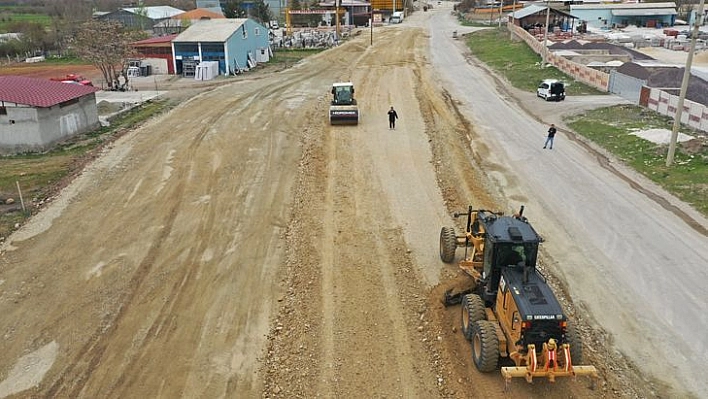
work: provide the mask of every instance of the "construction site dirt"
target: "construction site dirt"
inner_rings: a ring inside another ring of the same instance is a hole
[[[546,202],[551,189],[523,178],[541,157],[563,174],[559,161],[593,171],[602,170],[584,148],[560,133],[553,151],[542,150],[546,117],[525,113],[512,93],[488,77],[451,86],[445,75],[451,68],[479,68],[470,56],[459,62],[451,54],[465,54],[461,43],[444,30],[463,32],[450,15],[451,7],[413,14],[401,24],[368,31],[279,73],[259,75],[207,90],[113,142],[53,203],[5,242],[0,257],[0,398],[176,398],[472,398],[527,397],[565,398],[690,397],[698,389],[687,384],[693,376],[678,365],[662,375],[667,359],[630,351],[640,346],[656,349],[668,332],[651,337],[662,325],[647,321],[646,305],[618,280],[608,286],[602,271],[612,267],[607,255],[583,258],[582,247],[602,233],[576,220],[561,220],[562,208],[572,208],[580,216],[595,203],[610,200],[588,192],[583,205]],[[463,278],[457,266],[441,263],[437,249],[440,226],[453,224],[450,214],[470,206],[513,211],[521,204],[549,244],[541,254],[541,266],[585,343],[585,363],[598,367],[601,381],[591,390],[589,379],[514,380],[508,388],[499,372],[479,373],[472,362],[469,343],[460,332],[460,308],[442,306],[443,293]],[[332,82],[355,83],[360,115],[358,126],[330,126],[328,119]],[[487,83],[501,99],[496,109],[473,115],[459,93]],[[652,208],[659,226],[671,225],[697,243],[696,231],[672,221],[673,214]],[[512,117],[526,118],[526,139],[520,139],[493,123],[507,120],[516,132]],[[633,190],[620,178],[608,178],[606,185],[623,193]],[[394,130],[389,130],[386,111],[394,105],[400,118]],[[512,146],[529,148],[533,155],[518,156],[505,151]],[[596,307],[603,306],[623,321],[612,323]],[[646,212],[623,208],[629,218],[646,218]],[[542,176],[549,185],[564,185],[549,174]],[[628,234],[640,247],[644,237]],[[588,229],[580,236],[570,225]],[[572,182],[579,191],[589,183]],[[430,48],[444,47],[446,56]]]

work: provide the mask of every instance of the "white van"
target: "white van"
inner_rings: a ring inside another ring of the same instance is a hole
[[[547,101],[561,101],[565,99],[565,90],[564,83],[558,80],[552,79],[547,79],[542,81],[539,85],[537,89],[537,96],[542,98]]]
[[[389,20],[389,23],[393,24],[397,24],[403,22],[404,18],[404,12],[400,11],[396,12],[393,12]]]

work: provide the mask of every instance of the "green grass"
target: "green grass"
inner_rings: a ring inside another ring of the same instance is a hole
[[[63,57],[50,57],[45,60],[45,64],[62,65],[86,65],[87,62],[77,57],[71,56],[65,56]]]
[[[14,230],[15,223],[22,223],[25,219],[38,211],[37,204],[52,195],[58,188],[62,186],[88,162],[103,145],[112,141],[126,131],[137,126],[151,117],[170,108],[173,104],[163,101],[150,101],[114,119],[109,127],[105,127],[77,136],[45,153],[30,153],[0,158],[0,202],[4,202],[7,198],[14,198],[16,209],[9,211],[0,207],[0,237],[6,237]],[[19,182],[27,212],[23,213],[20,209],[20,200],[17,188]]]
[[[45,27],[51,26],[51,17],[45,14],[23,13],[22,12],[16,13],[10,8],[6,8],[0,7],[0,33],[7,33],[11,31],[13,27],[23,23],[37,23]]]
[[[269,61],[268,64],[281,65],[279,64],[287,65],[291,65],[301,60],[310,56],[318,53],[325,50],[323,49],[278,49],[274,51],[273,56]]]
[[[540,69],[541,57],[532,50],[521,40],[510,40],[508,31],[504,29],[491,28],[475,32],[467,37],[467,44],[476,57],[504,77],[516,88],[531,92],[535,92],[539,82],[545,79],[559,79],[567,83],[566,91],[567,95],[590,95],[607,94],[575,80],[553,67]]]
[[[619,158],[625,163],[664,188],[708,217],[708,141],[704,140],[702,145],[696,143],[678,144],[673,164],[670,168],[665,166],[668,149],[668,145],[658,145],[630,133],[634,131],[659,128],[672,130],[673,120],[650,110],[636,106],[624,105],[597,109],[568,119],[568,126],[576,132],[598,144]],[[697,135],[682,127],[683,134]]]

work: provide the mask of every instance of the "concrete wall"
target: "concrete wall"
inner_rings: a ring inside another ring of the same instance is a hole
[[[61,107],[57,105],[50,108],[36,108],[23,105],[11,106],[6,106],[7,115],[0,115],[0,153],[5,154],[32,151],[43,151],[49,149],[54,144],[75,135],[99,128],[98,112],[94,93],[81,97],[77,103],[75,103]]]
[[[642,99],[647,98],[645,105],[642,100],[640,104],[659,113],[674,118],[678,109],[678,96],[672,95],[659,89],[642,87]],[[681,122],[687,125],[708,133],[708,107],[698,103],[688,100],[684,100],[684,105],[681,117]],[[650,93],[646,95],[647,90]]]
[[[547,61],[549,63],[565,73],[571,76],[575,79],[603,91],[608,91],[609,83],[609,74],[601,71],[598,71],[584,65],[565,59],[564,57],[555,55],[549,51]],[[513,31],[516,36],[524,41],[538,54],[542,55],[544,50],[543,43],[539,41],[525,30],[517,26],[511,24],[507,24],[507,28]]]

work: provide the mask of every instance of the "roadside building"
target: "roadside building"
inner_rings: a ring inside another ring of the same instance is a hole
[[[16,76],[0,76],[0,152],[5,154],[29,151],[42,151],[47,149],[53,144],[75,135],[89,131],[98,127],[99,123],[95,92],[101,90],[96,87]]]
[[[223,15],[222,4],[223,2],[219,0],[196,0],[196,7],[201,9],[205,9],[209,11]]]
[[[174,34],[165,36],[155,37],[132,43],[133,48],[135,48],[143,65],[150,65],[151,74],[175,74],[174,63],[174,59],[172,51],[172,40],[179,35]]]
[[[182,13],[156,24],[153,28],[153,34],[163,36],[173,34],[179,34],[195,23],[202,20],[217,19],[224,19],[223,14],[214,12],[207,9],[198,8],[193,10]]]
[[[266,62],[270,59],[271,50],[269,46],[269,32],[267,28],[251,19],[216,19],[199,21],[173,39],[172,44],[175,72],[184,76],[192,76],[197,64],[203,61],[217,61],[219,74],[230,74],[254,67],[260,62]]]
[[[531,4],[523,8],[509,14],[509,22],[526,30],[535,35],[543,32],[542,28],[546,23],[547,18],[550,29],[549,32],[553,32],[557,29],[561,31],[573,31],[577,25],[576,21],[578,18],[570,13],[551,7],[545,5]]]
[[[659,3],[636,3],[604,4],[606,3],[570,5],[570,12],[581,20],[587,23],[587,26],[595,28],[607,29],[620,28],[632,25],[639,27],[653,27],[660,28],[674,25],[677,13],[675,2],[661,2]]]
[[[273,16],[281,22],[284,22],[285,18],[285,12],[288,7],[289,2],[286,0],[264,0],[264,3],[267,5]],[[207,9],[213,12],[218,13],[223,15],[223,8],[226,4],[228,0],[196,0],[196,7]],[[255,0],[245,0],[241,2],[241,6],[248,12],[257,5]]]
[[[155,25],[161,22],[169,19],[177,15],[184,13],[184,11],[170,6],[154,6],[150,7],[140,7],[122,8],[115,11],[103,14],[94,14],[96,19],[103,20],[110,20],[117,21],[127,28],[145,30],[152,30]]]
[[[685,68],[682,66],[655,60],[636,60],[624,64],[611,73],[610,80],[610,91],[636,103],[640,103],[641,99],[642,87],[659,89],[671,95],[679,96]],[[685,99],[704,106],[708,106],[708,82],[695,74],[691,73]]]

